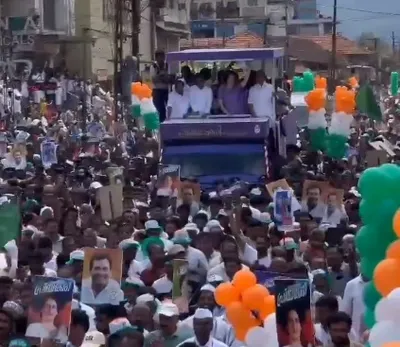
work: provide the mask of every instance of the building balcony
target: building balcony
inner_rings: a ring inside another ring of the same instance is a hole
[[[25,32],[32,34],[74,36],[75,34],[75,0],[3,0],[2,3],[3,6],[1,15],[3,23],[7,25],[9,31],[18,33]]]
[[[182,9],[165,7],[167,8],[160,8],[155,10],[156,16],[156,26],[167,31],[174,32],[177,34],[182,34],[184,37],[190,33],[189,28],[189,24],[187,11]]]

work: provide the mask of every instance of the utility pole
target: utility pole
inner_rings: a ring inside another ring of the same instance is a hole
[[[337,0],[334,0],[333,11],[333,18],[332,37],[331,42],[332,40],[331,53],[331,62],[329,78],[329,94],[333,95],[334,91],[335,91],[336,71],[336,65],[337,43]]]
[[[133,0],[131,0],[131,28],[132,36],[131,47],[131,51],[132,57],[136,57],[138,60],[139,50],[139,36],[140,32],[141,14],[141,1]]]
[[[121,78],[120,74],[122,61],[123,61],[123,14],[123,0],[115,0],[114,6],[115,17],[114,48],[114,107],[114,119],[117,120],[118,112],[118,105],[119,97],[118,95],[121,90],[121,83],[120,85]]]
[[[396,32],[392,31],[391,39],[392,43],[392,55],[395,56],[396,54],[396,42],[395,33]]]
[[[288,71],[289,67],[289,43],[288,22],[289,8],[288,4],[289,0],[286,0],[285,3],[285,54],[284,67],[285,71]]]

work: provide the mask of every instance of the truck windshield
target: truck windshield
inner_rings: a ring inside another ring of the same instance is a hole
[[[265,154],[263,145],[206,145],[200,146],[183,146],[166,148],[163,154],[163,162],[169,164],[181,165],[181,177],[202,176],[245,174],[259,176],[265,175]]]

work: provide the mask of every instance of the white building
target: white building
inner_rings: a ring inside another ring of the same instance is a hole
[[[101,79],[111,79],[113,72],[113,36],[115,19],[114,14],[115,0],[0,0],[2,21],[0,25],[3,42],[5,36],[10,35],[12,39],[5,38],[7,42],[11,42],[13,59],[21,58],[36,61],[41,60],[57,66],[63,60],[71,73],[78,73],[82,76],[85,69],[88,76],[97,77]],[[139,38],[139,45],[140,61],[144,64],[149,63],[153,60],[154,52],[157,48],[167,50],[178,50],[180,38],[185,37],[189,34],[188,27],[188,15],[184,7],[178,4],[178,0],[141,0],[141,18]],[[131,54],[131,23],[129,11],[131,0],[119,0],[124,2],[125,11],[124,16],[124,34],[126,35],[123,50],[124,57]]]

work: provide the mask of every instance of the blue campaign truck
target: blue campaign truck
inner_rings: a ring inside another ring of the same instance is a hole
[[[215,115],[204,118],[170,119],[164,122],[160,128],[161,162],[165,164],[175,164],[181,166],[181,177],[196,177],[204,190],[215,188],[215,183],[219,181],[228,181],[234,177],[250,183],[259,183],[261,177],[268,174],[268,136],[271,126],[275,128],[276,124],[270,124],[270,120],[266,118],[255,118],[246,113],[241,115]],[[275,79],[282,71],[284,50],[280,48],[250,48],[246,49],[192,49],[175,52],[168,52],[166,58],[168,63],[179,62],[201,62],[211,63],[216,61],[223,62],[244,62],[252,64],[252,69],[264,69],[274,85]]]

